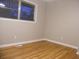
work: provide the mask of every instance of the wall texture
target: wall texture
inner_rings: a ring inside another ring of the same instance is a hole
[[[12,21],[12,19],[8,19],[4,18],[5,19],[0,18],[0,45],[5,44],[13,43],[26,41],[29,40],[38,39],[43,37],[43,30],[44,26],[43,28],[44,23],[44,19],[45,17],[44,13],[45,11],[44,10],[45,6],[44,8],[44,3],[39,0],[28,0],[30,1],[36,4],[37,4],[38,8],[37,12],[38,10],[37,15],[38,15],[36,20],[38,21],[35,23],[28,22],[18,21]]]
[[[55,1],[52,2],[48,3],[47,2],[47,6],[46,9],[47,7],[46,12],[47,12],[46,15],[47,18],[45,19],[47,19],[46,24],[46,26],[45,37],[50,38],[50,39],[62,42],[77,46],[79,47],[79,0],[59,0]]]
[[[34,23],[19,21],[13,21],[12,19],[0,18],[0,45],[6,44],[13,43],[21,42],[30,40],[44,38],[42,37],[48,38],[52,40],[53,40],[66,43],[73,45],[75,45],[79,47],[79,0],[58,0],[51,2],[45,3],[41,1],[43,0],[27,0],[35,3],[38,5],[37,20],[37,21],[38,22]]]

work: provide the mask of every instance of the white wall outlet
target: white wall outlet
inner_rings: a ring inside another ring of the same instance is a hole
[[[16,36],[14,36],[14,39],[16,39]]]
[[[60,36],[60,40],[63,40],[63,36]]]

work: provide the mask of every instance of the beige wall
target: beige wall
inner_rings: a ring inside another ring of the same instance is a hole
[[[43,30],[44,26],[43,28],[44,22],[44,17],[45,19],[44,15],[45,17],[44,12],[45,12],[44,9],[44,3],[38,0],[28,0],[30,1],[36,4],[37,4],[38,8],[38,10],[37,15],[38,15],[36,20],[38,21],[35,23],[28,22],[16,21],[12,21],[12,19],[5,19],[7,18],[4,19],[0,18],[0,45],[5,44],[13,43],[26,41],[29,40],[38,39],[43,37]],[[16,39],[15,37],[16,35]]]
[[[47,18],[46,26],[45,37],[50,38],[50,39],[62,42],[70,44],[75,45],[79,47],[79,0],[59,0],[55,1],[47,3],[47,8],[46,6],[47,9],[47,11],[46,18],[47,16],[46,20]]]
[[[70,44],[75,45],[79,47],[79,0],[58,0],[51,2],[47,2],[49,3],[43,4],[45,3],[41,1],[43,0],[28,0],[31,1],[37,4],[38,6],[38,10],[37,15],[38,15],[37,19],[37,23],[24,22],[20,21],[12,21],[12,19],[9,19],[9,20],[5,18],[5,19],[0,18],[0,45],[5,44],[20,42],[25,41],[36,39],[39,39],[44,37],[47,38],[58,41]],[[16,35],[16,39],[15,37]]]

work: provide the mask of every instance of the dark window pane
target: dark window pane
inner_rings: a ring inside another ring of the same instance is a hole
[[[16,19],[18,18],[18,0],[0,0],[0,17],[3,17]]]
[[[22,0],[21,7],[21,11],[20,18],[23,20],[27,20],[34,21],[34,10],[35,6],[26,2],[23,2]]]

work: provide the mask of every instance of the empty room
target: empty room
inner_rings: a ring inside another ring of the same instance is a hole
[[[79,0],[0,0],[0,59],[79,59]]]

